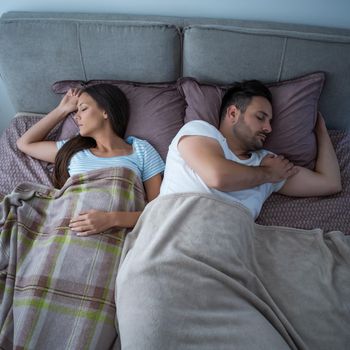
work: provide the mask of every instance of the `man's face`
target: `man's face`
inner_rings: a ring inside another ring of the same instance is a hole
[[[233,125],[233,133],[246,151],[253,151],[261,149],[263,147],[266,137],[271,131],[272,107],[269,101],[263,97],[257,96],[252,98],[251,102],[247,107],[245,112],[243,113],[239,111],[238,121]]]

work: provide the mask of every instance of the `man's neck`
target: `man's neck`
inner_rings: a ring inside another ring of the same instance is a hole
[[[244,160],[245,159],[249,159],[251,155],[250,151],[244,149],[240,144],[239,140],[236,139],[232,133],[225,132],[225,130],[219,129],[219,130],[225,138],[228,146],[231,151],[240,159]]]

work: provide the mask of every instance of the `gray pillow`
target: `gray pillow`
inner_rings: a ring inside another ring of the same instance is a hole
[[[176,83],[152,84],[130,82],[110,80],[94,80],[86,82],[67,80],[57,82],[53,84],[53,91],[62,94],[67,92],[71,88],[87,86],[100,83],[109,83],[118,86],[125,94],[129,100],[130,110],[130,118],[125,137],[126,136],[132,135],[150,142],[165,161],[168,150],[168,147],[173,138],[184,123],[185,102],[178,90]],[[69,138],[78,133],[78,128],[73,118],[74,114],[72,114],[65,119],[58,135],[57,140],[65,139]]]
[[[277,154],[282,154],[295,164],[306,167],[310,169],[314,167],[317,154],[317,144],[314,129],[316,121],[318,106],[318,101],[324,84],[325,76],[324,72],[317,72],[293,79],[280,82],[267,84],[273,96],[273,110],[272,131],[263,147]],[[178,80],[178,87],[180,92],[186,100],[186,111],[184,121],[187,122],[198,119],[205,120],[218,128],[219,122],[219,113],[222,97],[225,92],[230,86],[224,86],[208,84],[202,84],[192,78],[182,78]]]

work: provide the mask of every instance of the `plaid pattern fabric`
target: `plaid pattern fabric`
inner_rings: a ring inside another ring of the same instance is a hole
[[[85,174],[71,177],[60,191],[45,186],[28,183],[21,184],[9,195],[4,198],[0,205],[0,327],[0,347],[6,349],[112,349],[118,337],[115,326],[116,309],[114,299],[115,282],[121,251],[126,233],[126,229],[110,229],[102,234],[85,237],[76,236],[68,227],[70,218],[85,210],[92,209],[108,211],[141,211],[145,205],[142,181],[130,170],[123,168],[108,168],[89,172]]]

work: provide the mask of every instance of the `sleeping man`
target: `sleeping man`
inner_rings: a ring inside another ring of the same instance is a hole
[[[271,131],[272,109],[272,97],[268,88],[258,81],[254,80],[235,84],[232,88],[228,90],[223,98],[220,113],[220,123],[219,130],[205,121],[193,121],[186,124],[178,133],[170,145],[166,163],[164,178],[161,188],[161,195],[184,192],[200,192],[211,193],[229,201],[236,201],[247,207],[255,218],[259,215],[262,205],[271,193],[277,191],[282,194],[292,196],[314,196],[329,195],[341,191],[340,171],[337,159],[323,119],[319,114],[315,131],[316,131],[318,146],[318,155],[314,171],[301,167],[295,166],[282,156],[276,156],[263,149],[264,142],[267,136]]]
[[[237,350],[286,349],[314,349],[345,348],[350,340],[350,334],[347,327],[350,321],[348,310],[343,306],[350,302],[350,241],[339,230],[324,234],[321,229],[305,230],[285,227],[257,225],[255,221],[265,200],[273,191],[292,196],[316,196],[333,194],[341,190],[340,172],[337,159],[323,119],[318,117],[315,130],[318,144],[318,154],[314,171],[294,165],[282,156],[275,155],[263,149],[264,142],[271,129],[272,110],[270,91],[259,81],[248,81],[237,84],[227,92],[222,101],[220,126],[219,130],[204,121],[191,121],[181,129],[170,145],[160,196],[147,206],[134,229],[126,238],[116,283],[117,318],[122,349],[144,350],[185,349],[192,350],[233,349]]]

